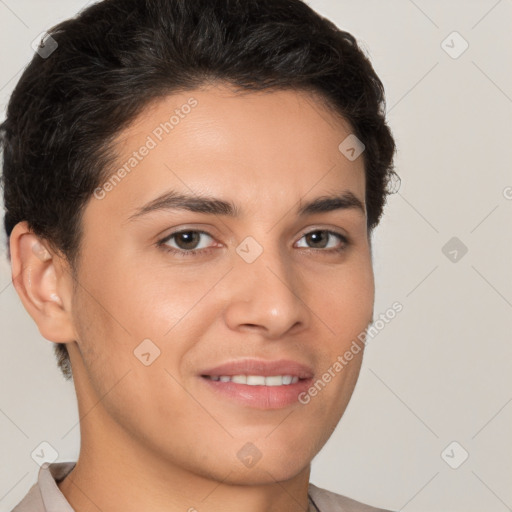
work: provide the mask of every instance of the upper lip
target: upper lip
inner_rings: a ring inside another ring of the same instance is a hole
[[[254,375],[266,376],[285,375],[297,376],[302,379],[312,378],[314,374],[312,369],[307,365],[291,360],[282,359],[278,360],[246,359],[240,359],[227,362],[200,372],[201,375],[214,376]]]

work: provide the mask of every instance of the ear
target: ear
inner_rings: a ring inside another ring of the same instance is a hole
[[[42,336],[48,340],[59,343],[66,343],[73,342],[76,338],[71,314],[72,284],[73,279],[66,261],[58,255],[52,253],[34,233],[30,231],[27,222],[23,220],[14,227],[10,237],[10,243],[12,278],[13,284],[25,308],[37,325]]]

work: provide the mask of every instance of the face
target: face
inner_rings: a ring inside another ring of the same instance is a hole
[[[122,435],[108,441],[115,444],[121,437],[132,449],[199,475],[223,481],[230,467],[229,481],[252,484],[289,479],[303,470],[326,442],[346,408],[359,374],[362,350],[326,383],[307,401],[307,391],[348,350],[373,317],[374,285],[365,209],[365,182],[363,157],[349,161],[337,147],[352,132],[349,125],[326,110],[319,101],[306,92],[286,91],[240,94],[220,85],[170,96],[154,104],[118,137],[113,178],[94,193],[86,207],[83,219],[83,246],[71,317],[77,345],[69,344],[79,401],[97,405],[87,420],[87,429],[114,428]],[[339,200],[317,202],[317,209],[307,205],[330,196]],[[243,378],[226,379],[235,375],[253,375],[244,385]],[[107,432],[96,441],[107,443]],[[217,369],[228,362],[240,365]],[[167,201],[156,199],[168,193]]]

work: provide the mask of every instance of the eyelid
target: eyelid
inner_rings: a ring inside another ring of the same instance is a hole
[[[313,248],[309,248],[307,247],[303,249],[318,252],[322,252],[326,253],[339,252],[346,250],[349,245],[351,245],[351,240],[348,235],[334,229],[329,228],[325,227],[315,227],[317,228],[308,229],[299,236],[298,240],[300,240],[305,236],[312,233],[325,231],[329,235],[337,236],[342,245],[342,247],[338,249],[329,248],[331,249]]]
[[[167,242],[175,236],[187,232],[192,232],[206,235],[216,241],[216,238],[208,232],[202,229],[194,227],[188,227],[184,226],[174,231],[158,241],[156,245],[163,250],[181,257],[194,257],[196,254],[207,255],[216,247],[212,246],[207,248],[186,250],[182,249],[178,249],[168,246]],[[342,233],[336,229],[328,227],[310,226],[303,231],[298,238],[298,241],[308,234],[323,231],[338,238],[341,243],[341,247],[337,248],[308,248],[310,247],[301,248],[310,251],[328,254],[341,253],[345,251],[352,242],[350,238],[346,234]]]
[[[344,233],[342,229],[343,228],[336,227],[336,228],[328,226],[323,226],[319,225],[321,226],[311,226],[304,229],[301,233],[299,237],[300,238],[304,237],[303,236],[313,232],[322,231],[333,233],[346,238],[348,241],[348,234]]]
[[[205,235],[209,237],[214,241],[216,240],[215,236],[204,230],[196,228],[179,228],[178,230],[174,231],[167,235],[163,238],[158,241],[158,245],[164,245],[171,239],[175,236],[184,233],[192,232],[201,234]],[[193,251],[199,252],[209,250],[207,249],[197,249],[186,251],[184,250],[174,249],[178,251],[191,253]]]

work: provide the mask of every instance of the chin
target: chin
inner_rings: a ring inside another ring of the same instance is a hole
[[[311,461],[308,453],[298,453],[297,448],[277,451],[265,457],[264,453],[261,458],[253,467],[240,469],[237,473],[237,477],[241,477],[246,485],[258,485],[271,484],[277,481],[282,482],[292,479],[307,468]]]
[[[285,482],[295,477],[309,465],[309,461],[305,462],[302,466],[290,466],[285,460],[275,464],[264,464],[262,460],[252,468],[241,468],[237,467],[227,478],[222,480],[225,483],[229,483],[233,485],[242,485],[253,486],[273,484],[277,482]]]

